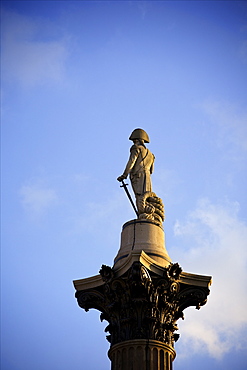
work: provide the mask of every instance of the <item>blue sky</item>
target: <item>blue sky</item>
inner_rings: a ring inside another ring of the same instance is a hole
[[[110,369],[104,330],[106,323],[100,323],[98,311],[86,313],[77,306],[72,280],[96,275],[102,264],[112,265],[118,250],[122,224],[135,216],[116,178],[123,172],[129,153],[130,142],[128,138],[134,128],[141,127],[150,135],[149,149],[156,155],[153,189],[165,204],[166,218],[164,225],[168,253],[174,262],[179,262],[184,271],[214,276],[208,303],[200,311],[190,308],[185,311],[185,321],[178,321],[180,338],[176,345],[177,357],[174,363],[174,370],[245,369],[247,361],[247,294],[247,199],[246,195],[247,113],[247,3],[239,1],[1,1],[1,25],[2,165],[2,370]]]

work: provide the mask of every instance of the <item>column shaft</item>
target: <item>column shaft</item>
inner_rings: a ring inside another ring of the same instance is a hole
[[[137,339],[135,340],[125,341],[112,346],[108,353],[108,355],[111,361],[111,370],[172,370],[172,363],[174,359],[176,354],[174,349],[170,346],[166,344],[159,341],[153,340]]]

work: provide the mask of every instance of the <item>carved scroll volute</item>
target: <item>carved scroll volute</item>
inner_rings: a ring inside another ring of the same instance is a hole
[[[98,291],[96,290],[87,290],[83,291],[77,291],[75,295],[77,299],[78,303],[78,305],[82,308],[87,312],[88,310],[93,308],[98,310],[102,312],[104,311],[104,295]]]

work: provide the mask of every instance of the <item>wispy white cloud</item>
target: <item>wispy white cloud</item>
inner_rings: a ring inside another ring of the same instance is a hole
[[[43,186],[39,184],[34,184],[30,185],[23,185],[20,190],[21,200],[22,205],[27,213],[32,217],[38,217],[45,213],[57,200],[57,196],[55,190]]]
[[[178,239],[186,244],[186,248],[182,251],[175,247],[172,254],[178,261],[182,261],[185,271],[213,276],[213,283],[207,305],[198,311],[191,308],[185,311],[185,321],[180,323],[180,330],[182,337],[182,352],[185,356],[189,355],[187,349],[189,344],[191,354],[198,351],[203,352],[207,351],[213,358],[220,358],[233,349],[247,348],[247,341],[242,331],[247,330],[247,314],[246,310],[247,300],[247,224],[238,218],[239,203],[212,204],[209,200],[203,199],[198,204],[197,208],[189,214],[185,222],[177,221],[174,231]]]
[[[36,84],[43,84],[49,82],[60,82],[64,76],[67,53],[66,38],[54,39],[41,38],[42,31],[45,26],[45,21],[40,19],[35,20],[26,16],[21,15],[14,13],[3,11],[2,18],[2,69],[4,78],[19,83],[24,86],[32,86]]]
[[[209,100],[202,103],[202,108],[206,114],[208,114],[211,121],[218,129],[218,134],[216,138],[218,145],[225,151],[226,155],[230,156],[234,159],[238,159],[246,157],[247,147],[247,114],[246,107],[242,109],[235,105],[229,102],[223,101],[217,101]]]

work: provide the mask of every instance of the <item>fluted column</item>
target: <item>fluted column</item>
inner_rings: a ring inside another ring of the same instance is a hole
[[[175,350],[170,346],[166,344],[159,341],[153,340],[138,339],[122,342],[111,347],[108,353],[108,355],[111,361],[111,370],[156,370],[172,370],[172,363],[175,357]]]

